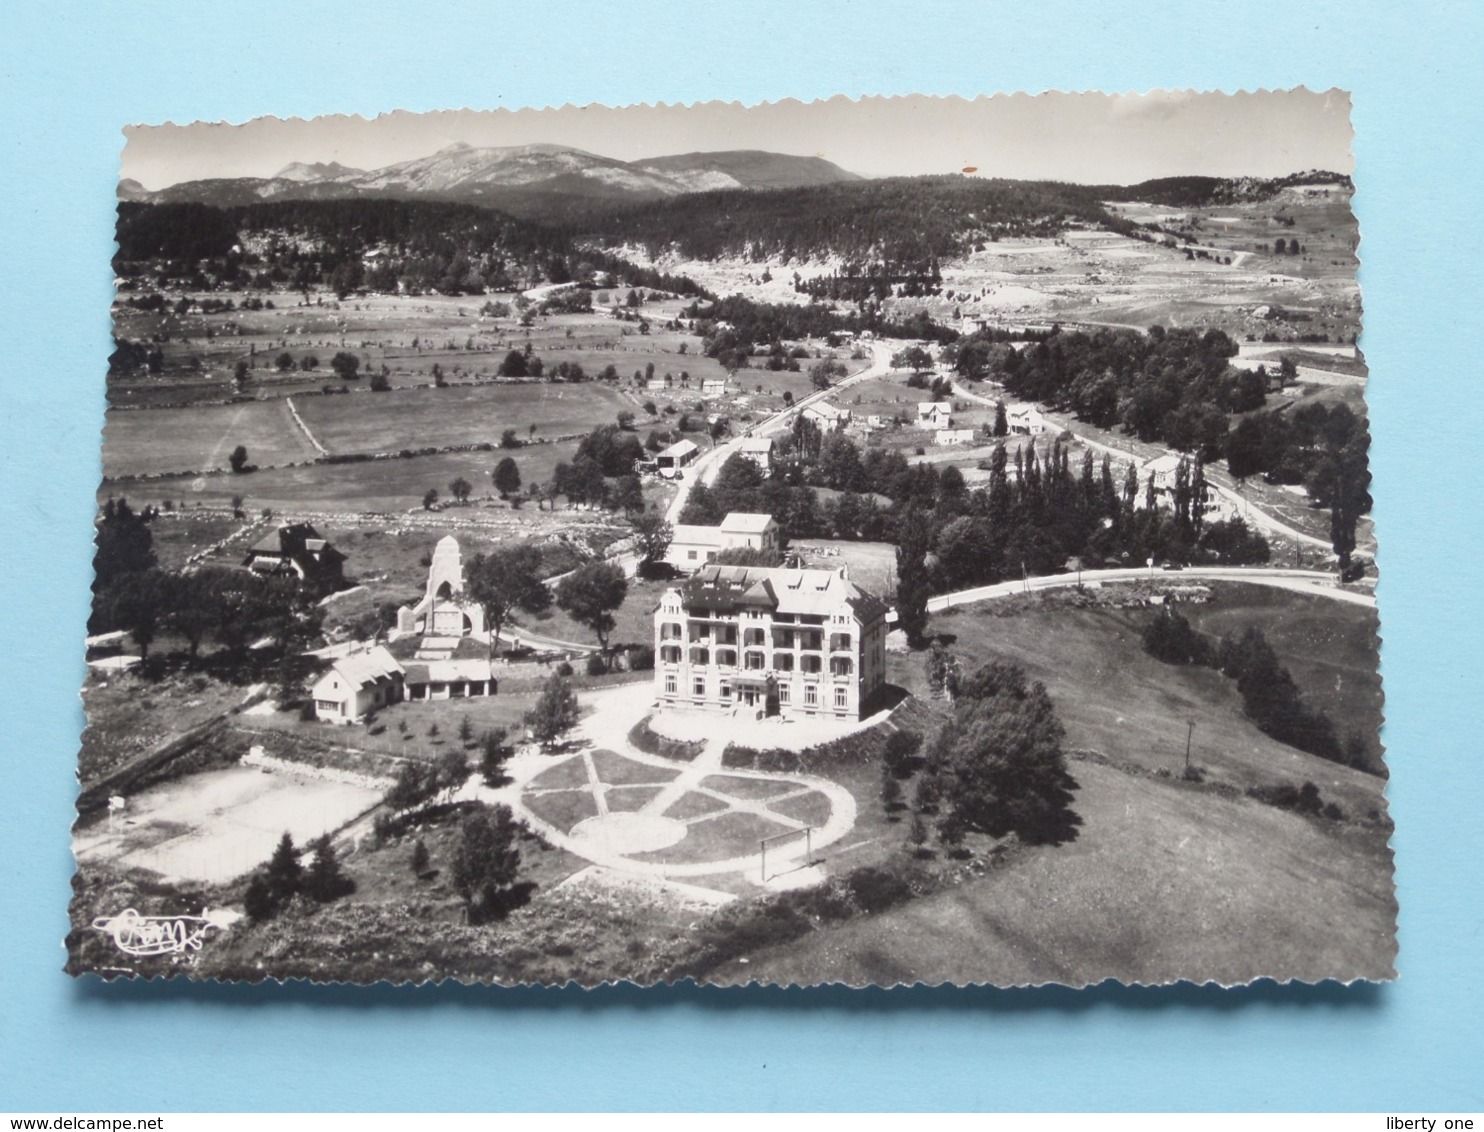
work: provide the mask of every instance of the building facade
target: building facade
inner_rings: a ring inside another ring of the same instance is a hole
[[[655,613],[655,694],[662,706],[724,712],[738,708],[789,717],[862,718],[885,685],[885,605],[850,582],[845,570],[707,566],[664,594]]]
[[[359,723],[367,714],[402,700],[404,690],[403,669],[386,648],[376,646],[336,659],[329,670],[314,683],[311,692],[316,718],[338,724]]]
[[[681,524],[673,527],[673,535],[663,560],[676,569],[689,572],[706,564],[721,551],[736,548],[752,549],[770,552],[782,550],[782,533],[779,523],[769,514],[732,512],[717,526]]]

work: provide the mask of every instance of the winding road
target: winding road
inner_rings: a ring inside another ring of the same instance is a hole
[[[1374,595],[1338,587],[1334,573],[1287,569],[1243,567],[1188,567],[1173,572],[1144,567],[1088,570],[1009,581],[933,597],[927,601],[928,612],[940,612],[968,604],[1030,592],[1097,583],[1149,580],[1156,577],[1170,581],[1199,580],[1233,581],[1284,589],[1375,608],[1376,602]]]

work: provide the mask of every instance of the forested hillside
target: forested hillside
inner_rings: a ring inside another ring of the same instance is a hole
[[[485,207],[430,201],[382,199],[368,200],[282,201],[224,208],[192,203],[152,204],[123,201],[119,206],[114,271],[125,280],[148,274],[185,279],[193,286],[332,287],[342,293],[358,290],[464,293],[566,281],[602,271],[621,275],[624,283],[660,288],[684,294],[703,294],[692,282],[638,267],[597,249],[574,250],[566,235]]]
[[[597,212],[571,235],[643,246],[652,259],[673,248],[686,258],[737,256],[755,259],[838,256],[851,263],[881,263],[893,270],[925,273],[932,261],[960,254],[978,243],[1010,236],[1055,236],[1070,222],[1090,224],[1111,222],[1096,193],[1086,187],[1059,183],[983,180],[954,175],[851,182],[767,192],[726,191],[694,194],[680,199]]]

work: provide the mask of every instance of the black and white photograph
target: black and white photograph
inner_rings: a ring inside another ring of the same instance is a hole
[[[121,151],[110,324],[112,352],[96,362],[103,424],[66,970],[73,975],[370,983],[1065,986],[1392,980],[1397,914],[1387,800],[1356,190],[1349,95],[1299,88],[1241,93],[1043,94],[441,112],[128,126]]]

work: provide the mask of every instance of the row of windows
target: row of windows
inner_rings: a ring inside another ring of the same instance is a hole
[[[761,651],[745,651],[742,658],[742,668],[751,671],[764,671],[771,670],[788,673],[796,670],[795,657],[792,653],[782,652],[772,654],[770,666],[768,653]],[[693,647],[689,653],[689,664],[700,666],[717,665],[723,667],[736,667],[738,663],[737,650],[728,648],[719,648],[713,651],[703,647]],[[853,676],[855,667],[853,658],[846,656],[830,657],[829,670],[833,677]],[[805,654],[797,658],[797,670],[807,674],[817,674],[823,671],[823,660],[819,655]],[[677,664],[682,662],[684,651],[679,645],[661,645],[659,653],[660,663]]]
[[[771,635],[773,648],[822,649],[825,639],[824,632],[817,630],[774,629]],[[735,626],[717,626],[714,634],[710,625],[692,623],[689,640],[693,643],[705,642],[731,646],[737,643]],[[683,627],[677,623],[663,622],[660,626],[660,642],[684,642],[686,638]],[[743,630],[742,641],[743,646],[764,646],[768,644],[768,630],[761,628],[747,628]],[[831,633],[828,639],[831,652],[853,651],[854,639],[849,633]]]
[[[819,703],[819,686],[815,684],[805,684],[803,690],[803,706],[807,708],[817,707]],[[849,710],[849,692],[847,687],[839,686],[834,689],[833,705],[836,710]],[[707,681],[703,676],[695,676],[692,682],[691,693],[694,698],[703,699],[707,696]],[[664,683],[665,694],[671,697],[678,696],[678,679],[674,673],[665,674]],[[780,706],[790,706],[792,688],[785,683],[777,687]],[[720,698],[725,701],[732,698],[733,690],[731,681],[721,679],[718,688]]]

